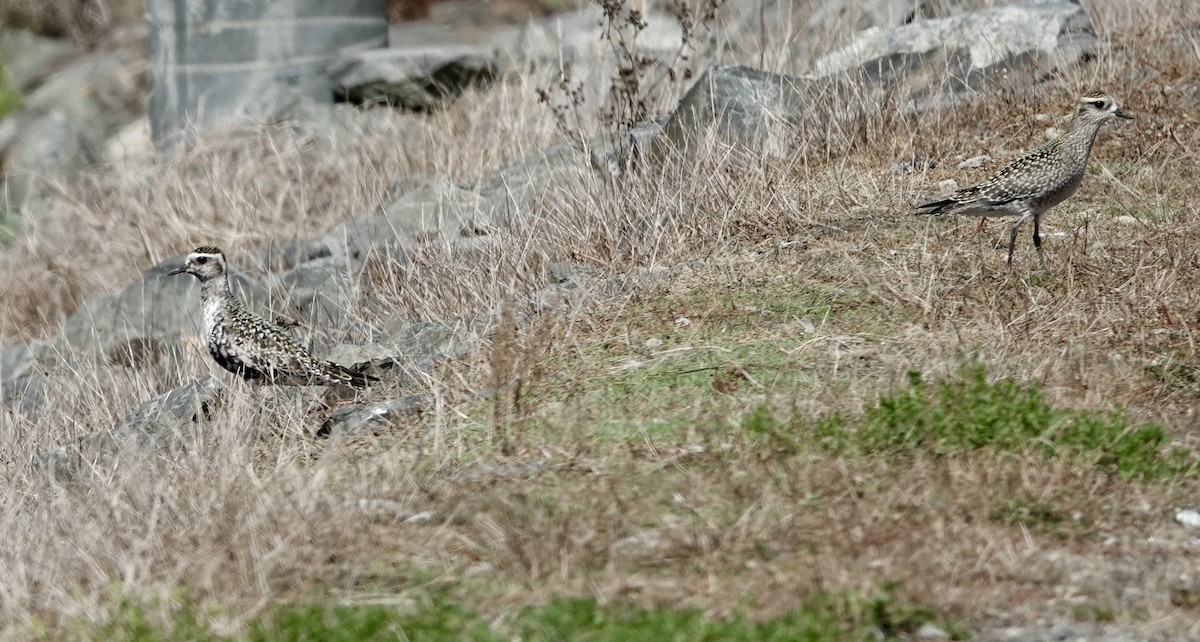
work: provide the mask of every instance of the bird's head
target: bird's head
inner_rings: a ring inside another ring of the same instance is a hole
[[[1119,108],[1112,96],[1101,92],[1088,92],[1080,97],[1077,118],[1082,118],[1092,121],[1102,123],[1114,118],[1132,119],[1134,115]]]
[[[168,275],[186,273],[196,276],[202,283],[223,276],[226,270],[226,259],[221,250],[213,246],[202,246],[197,248],[188,255],[183,265],[170,271]]]

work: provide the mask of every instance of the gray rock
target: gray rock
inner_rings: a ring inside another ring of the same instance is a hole
[[[481,346],[490,325],[492,314],[482,314],[473,318],[445,322],[411,321],[397,316],[384,322],[383,337],[379,342],[362,345],[341,344],[333,347],[326,357],[329,361],[351,369],[377,372],[388,370],[402,372],[402,385],[419,383],[423,374],[431,370],[435,361],[458,357]],[[397,375],[391,374],[388,379],[396,379]]]
[[[481,346],[494,321],[494,315],[487,311],[470,318],[456,319],[442,322],[424,321],[404,322],[397,320],[390,320],[383,325],[389,345],[410,362],[457,358]]]
[[[49,390],[52,385],[51,379],[40,371],[34,370],[27,373],[0,382],[0,403],[22,417],[31,422],[38,422],[42,416],[49,397]]]
[[[52,346],[46,342],[35,340],[28,343],[10,346],[0,351],[0,382],[7,382],[30,374],[43,357],[53,352]]]
[[[315,435],[321,437],[337,435],[344,436],[366,433],[373,433],[390,427],[402,420],[427,410],[433,403],[433,396],[425,392],[363,405],[354,405],[338,408],[325,420]]]
[[[100,293],[89,298],[65,322],[57,346],[65,351],[78,351],[86,355],[99,356],[118,363],[152,362],[176,350],[182,334],[198,335],[201,329],[200,288],[198,280],[186,275],[165,276],[167,272],[180,264],[184,257],[175,257],[156,266],[142,279],[114,293]],[[230,270],[231,286],[255,311],[268,318],[272,318],[268,292],[237,270]]]
[[[288,270],[310,261],[330,256],[328,249],[314,248],[311,243],[299,240],[270,240],[264,251],[261,262],[264,270],[268,272],[276,272]]]
[[[223,401],[225,388],[216,378],[207,377],[155,397],[143,403],[112,430],[84,437],[62,445],[56,449],[38,454],[38,465],[49,475],[60,482],[67,482],[77,478],[84,470],[111,462],[123,448],[133,447],[150,454],[161,456],[187,446],[202,436],[216,409]]]
[[[702,136],[711,130],[722,143],[744,149],[752,149],[772,156],[785,157],[795,136],[787,125],[805,112],[813,94],[826,84],[814,79],[785,76],[743,67],[716,66],[709,69],[687,93],[667,123],[663,134],[654,140],[650,148],[650,157],[656,165],[675,155],[685,159],[693,154]]]
[[[0,61],[2,61],[4,78],[10,87],[26,94],[45,78],[49,77],[53,69],[61,65],[67,60],[79,54],[78,48],[69,41],[44,37],[22,29],[0,29]]]
[[[576,191],[580,185],[600,179],[607,181],[618,176],[631,166],[644,162],[654,142],[664,130],[661,122],[649,122],[628,129],[596,135],[582,145],[574,141],[566,141],[530,154],[505,166],[471,186],[487,202],[480,209],[491,214],[496,227],[519,224],[538,210],[553,206],[560,198],[564,208],[577,208]]]
[[[815,52],[823,53],[844,44],[850,34],[872,28],[887,28],[898,27],[915,21],[942,18],[1000,3],[1004,0],[812,0],[806,3],[803,13],[798,12],[794,0],[764,0],[753,3],[725,3],[720,13],[721,33],[724,37],[725,60],[759,60],[765,37],[768,51],[790,44],[790,62],[797,67],[785,71],[808,70]]]
[[[353,303],[357,290],[355,280],[348,269],[346,258],[326,257],[307,262],[290,269],[271,276],[272,289],[291,302],[291,309],[303,316],[307,323],[327,327],[339,327],[343,325],[346,313]]]
[[[10,207],[23,205],[39,185],[39,179],[49,176],[70,178],[81,168],[102,159],[107,139],[135,121],[142,112],[143,75],[137,62],[120,53],[88,56],[55,73],[25,100],[22,111],[14,116],[15,128],[0,133],[0,147],[10,146],[6,198]]]
[[[454,186],[427,186],[409,193],[394,202],[340,224],[313,244],[313,251],[327,251],[335,258],[365,259],[370,252],[394,261],[406,262],[409,252],[420,243],[442,243],[447,247],[453,246],[459,239],[485,235],[494,231],[501,224],[496,207],[486,198],[475,192]]]
[[[15,143],[20,139],[25,127],[27,127],[30,116],[21,114],[19,113],[12,114],[0,121],[0,155],[6,156]]]
[[[879,91],[890,90],[902,101],[914,101],[919,105],[947,90],[954,92],[981,89],[1003,77],[1024,86],[1097,54],[1102,49],[1090,20],[1077,0],[1029,0],[935,20],[917,20],[902,26],[887,28],[873,27],[860,32],[844,47],[816,61],[814,68],[817,76],[861,75],[877,84]]]
[[[961,162],[957,166],[958,169],[976,169],[981,167],[988,163],[993,159],[988,155],[985,154],[972,157]]]
[[[464,45],[447,44],[435,46],[372,50],[343,55],[331,64],[329,73],[335,92],[341,97],[356,103],[381,104],[416,111],[431,111],[442,107],[457,97],[467,88],[490,82],[497,74],[494,57],[485,49]]]
[[[88,144],[86,124],[73,119],[64,111],[56,111],[39,118],[24,113],[18,116],[22,123],[20,137],[14,141],[13,170],[5,177],[6,195],[10,207],[23,207],[33,191],[42,185],[39,181],[74,175],[74,170],[95,162],[99,150]]]
[[[805,21],[806,32],[812,33],[829,28],[830,24],[837,22],[843,23],[850,22],[854,31],[861,31],[874,27],[889,28],[911,23],[914,19],[934,17],[929,10],[929,3],[910,0],[823,0],[807,17]]]
[[[199,435],[204,424],[211,420],[217,408],[223,401],[225,387],[218,379],[209,376],[153,398],[143,403],[132,413],[121,421],[112,431],[113,437],[120,440],[131,439],[142,446],[158,448],[181,439],[191,439]]]
[[[1178,509],[1175,514],[1174,518],[1176,522],[1186,527],[1192,528],[1196,528],[1200,527],[1200,512],[1194,509],[1188,508],[1186,509]]]
[[[103,145],[100,159],[102,163],[128,163],[150,165],[154,162],[154,146],[150,134],[148,116],[142,115],[109,137]]]
[[[644,154],[645,149],[662,128],[656,122],[626,132],[626,138],[616,141],[612,135],[598,136],[589,142],[590,155],[581,152],[575,144],[568,142],[555,145],[514,162],[472,185],[426,185],[408,192],[393,202],[339,224],[303,249],[306,254],[328,256],[341,261],[360,261],[372,256],[407,266],[412,250],[420,246],[436,245],[449,250],[476,250],[535,212],[535,208],[560,195],[570,197],[570,186],[593,180],[611,165],[623,168]]]
[[[950,639],[950,635],[943,629],[931,623],[927,622],[921,625],[914,633],[915,638],[921,640],[946,640]]]
[[[272,120],[281,102],[289,103],[296,94],[327,104],[334,99],[326,68],[336,53],[384,46],[387,36],[385,0],[295,0],[288,2],[261,0],[180,2],[175,0],[146,0],[145,10],[149,26],[147,47],[151,72],[150,114],[154,141],[169,147],[188,137],[185,128],[192,127],[201,133],[242,120]]]

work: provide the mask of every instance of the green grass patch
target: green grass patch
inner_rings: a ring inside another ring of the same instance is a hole
[[[963,366],[958,376],[932,384],[925,382],[919,373],[910,370],[908,386],[867,406],[861,419],[854,422],[839,414],[818,421],[814,429],[824,448],[841,453],[873,453],[921,450],[944,456],[989,447],[1012,452],[1036,451],[1048,456],[1071,456],[1128,479],[1150,481],[1174,478],[1195,470],[1190,451],[1167,448],[1168,437],[1162,426],[1155,423],[1131,424],[1120,411],[1081,411],[1051,407],[1037,386],[1020,384],[1008,378],[988,382],[983,364],[971,363]]]
[[[953,622],[939,622],[930,608],[898,604],[888,588],[869,598],[855,593],[810,596],[794,611],[778,618],[754,620],[738,614],[727,618],[709,618],[696,609],[649,609],[628,603],[598,604],[594,598],[561,599],[522,609],[518,614],[495,625],[444,597],[427,600],[413,608],[379,605],[288,604],[278,606],[248,623],[244,633],[235,637],[214,634],[206,623],[208,616],[192,601],[182,600],[165,611],[148,603],[128,597],[119,600],[100,627],[74,626],[68,633],[41,631],[35,636],[41,639],[102,639],[114,642],[165,642],[210,640],[260,642],[322,641],[335,642],[399,640],[500,642],[512,639],[534,642],[581,640],[592,642],[750,641],[829,641],[895,639],[913,632],[926,623],[935,624],[956,639],[968,639],[965,629]]]
[[[453,642],[459,640],[471,640],[481,642],[501,642],[505,639],[497,634],[476,615],[456,605],[439,600],[423,608],[412,610],[404,610],[384,605],[292,605],[280,607],[264,618],[251,623],[248,634],[243,639],[249,642],[299,642],[303,641],[350,642],[381,640],[412,640]]]

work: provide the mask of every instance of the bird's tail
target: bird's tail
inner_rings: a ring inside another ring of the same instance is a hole
[[[949,212],[955,206],[959,204],[959,201],[952,199],[942,199],[944,200],[930,202],[917,206],[917,211],[913,213],[919,215],[939,215]]]
[[[350,386],[355,389],[361,390],[366,388],[371,383],[380,381],[378,378],[367,374],[360,371],[356,371],[347,369],[342,369],[350,377]]]
[[[361,371],[330,362],[326,362],[326,366],[336,374],[331,378],[342,384],[357,390],[365,389],[370,383],[379,381],[378,378],[367,374]]]

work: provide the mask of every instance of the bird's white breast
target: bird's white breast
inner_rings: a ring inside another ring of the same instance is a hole
[[[222,303],[219,297],[207,297],[203,302],[203,332],[206,337],[212,337],[215,328],[219,328],[222,311]]]

